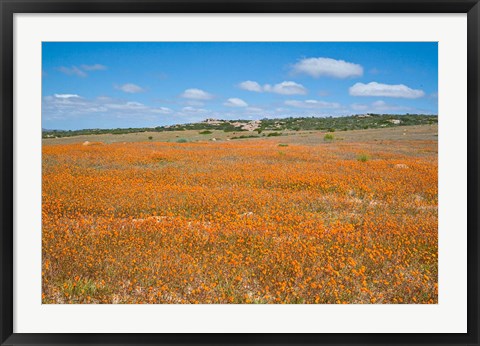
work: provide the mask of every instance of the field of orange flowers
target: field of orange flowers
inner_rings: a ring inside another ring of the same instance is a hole
[[[318,144],[282,144],[280,139],[256,139],[241,141],[184,143],[135,143],[50,145],[43,147],[42,303],[310,303],[329,304],[360,303],[438,303],[437,210],[437,141],[417,140],[370,142],[325,142],[318,136]]]

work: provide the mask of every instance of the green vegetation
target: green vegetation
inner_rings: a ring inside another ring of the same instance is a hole
[[[149,136],[148,139],[151,140],[154,138],[151,136]]]
[[[242,139],[253,138],[257,138],[261,136],[251,135],[240,135],[242,136],[237,136],[231,137],[231,140]]]
[[[279,136],[281,131],[305,131],[316,130],[330,132],[363,129],[383,128],[403,126],[437,124],[439,118],[435,115],[413,114],[400,115],[382,114],[367,114],[341,117],[311,117],[266,119],[262,119],[259,129],[254,130],[259,134],[265,131],[276,131],[277,134],[268,133],[268,136]],[[133,133],[196,130],[203,134],[216,130],[227,132],[246,132],[240,127],[244,124],[248,124],[249,120],[239,120],[223,121],[219,120],[214,122],[203,122],[187,124],[181,124],[169,126],[161,126],[153,128],[131,128],[70,130],[66,131],[60,130],[43,130],[42,133],[43,138],[68,137],[80,135],[101,134],[113,134],[117,135]]]
[[[271,133],[270,133],[266,136],[268,137],[281,136],[282,134],[278,132],[273,132]]]
[[[82,295],[87,296],[94,296],[97,291],[99,290],[95,284],[92,280],[88,280],[86,279],[82,280],[77,277],[73,280],[68,280],[61,288],[62,291],[70,296]]]
[[[329,133],[330,134],[326,134],[324,137],[324,141],[328,142],[332,142],[334,140],[334,136],[333,135]]]
[[[200,131],[199,134],[206,135],[211,134],[214,132],[207,130],[203,130],[205,131]]]
[[[281,143],[277,145],[280,147],[288,147],[288,144],[283,143]]]
[[[365,162],[369,160],[369,156],[366,154],[361,154],[357,156],[357,160],[363,162]]]
[[[438,124],[438,115],[411,114],[401,115],[383,114],[366,114],[341,117],[310,117],[275,119],[262,119],[261,126],[261,130],[280,131],[290,130],[292,131],[303,130],[301,131],[316,130],[329,132],[353,130],[369,128],[380,128],[404,126]],[[396,123],[398,119],[401,123]]]
[[[184,143],[188,142],[187,139],[183,138],[180,138],[175,141],[178,143]]]

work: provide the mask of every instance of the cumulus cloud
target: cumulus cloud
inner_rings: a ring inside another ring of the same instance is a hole
[[[371,82],[367,84],[361,83],[357,83],[348,89],[351,96],[366,96],[387,97],[406,98],[410,98],[410,99],[423,97],[426,93],[422,90],[409,88],[408,86],[401,84],[394,85],[384,84],[375,82]]]
[[[242,89],[250,91],[258,92],[262,92],[263,90],[262,86],[257,82],[248,80],[250,81],[245,81],[240,83],[239,86]]]
[[[119,85],[121,86],[115,85],[115,88],[122,91],[126,93],[137,93],[144,92],[144,89],[141,87],[135,84],[131,83],[125,83],[127,84]]]
[[[363,75],[363,68],[361,65],[345,61],[322,57],[310,58],[303,59],[293,65],[292,70],[293,74],[305,74],[315,78],[324,77],[344,78],[355,77],[359,77]]]
[[[94,64],[92,65],[81,65],[81,68],[86,71],[94,71],[105,70],[108,68],[104,65],[100,64]]]
[[[247,107],[248,105],[245,101],[239,98],[229,98],[224,104],[225,106],[234,107]]]
[[[284,81],[280,83],[272,85],[268,84],[264,84],[263,86],[256,82],[252,81],[246,81],[239,84],[239,87],[245,90],[257,92],[270,92],[285,95],[302,95],[307,93],[307,89],[302,85],[298,83],[291,81]]]
[[[267,84],[264,86],[264,90],[268,92],[271,92],[284,95],[293,95],[298,94],[302,95],[307,93],[307,92],[306,88],[302,85],[292,81],[284,81],[284,82],[271,86]]]
[[[338,103],[335,103],[317,100],[306,100],[302,101],[296,100],[287,100],[286,102],[285,100],[285,105],[294,107],[299,108],[317,109],[322,108],[339,108],[342,106]]]
[[[59,71],[67,75],[73,75],[84,78],[85,77],[87,77],[87,74],[76,66],[68,67],[62,66],[58,68]]]
[[[207,92],[200,89],[192,88],[190,89],[186,89],[181,95],[181,97],[189,99],[200,100],[209,100],[213,98],[213,95]]]

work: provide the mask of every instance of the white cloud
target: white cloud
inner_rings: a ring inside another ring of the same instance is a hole
[[[81,65],[80,68],[76,66],[67,67],[63,66],[59,67],[58,70],[59,71],[67,75],[74,75],[82,78],[87,77],[87,73],[84,71],[94,71],[103,70],[107,69],[107,67],[103,65],[99,64],[95,64],[93,65]]]
[[[376,101],[372,103],[373,106],[378,107],[384,107],[388,104],[384,101],[381,100],[377,101]]]
[[[131,111],[139,111],[147,113],[164,114],[169,114],[173,112],[170,108],[164,107],[151,107],[143,104],[139,102],[134,102],[130,101],[125,103],[113,103],[105,104],[105,107],[110,110]]]
[[[107,112],[108,110],[108,108],[104,106],[90,106],[92,107],[88,107],[84,108],[84,113],[98,113]]]
[[[161,114],[170,114],[174,112],[168,107],[152,107],[139,102],[119,100],[108,97],[101,96],[94,99],[87,99],[75,94],[55,94],[52,96],[45,96],[42,103],[42,114],[50,119],[61,116],[65,118],[68,117],[82,115],[88,115],[94,113],[100,113],[125,116],[142,117],[151,116]]]
[[[141,87],[135,84],[131,83],[127,83],[119,86],[115,85],[115,88],[122,91],[126,93],[137,93],[144,92],[144,89]]]
[[[292,81],[284,81],[284,82],[271,86],[267,84],[264,86],[264,90],[268,92],[279,93],[277,94],[288,95],[294,95],[298,94],[302,95],[307,93],[307,92],[306,88],[302,85]]]
[[[286,102],[285,100],[285,105],[294,107],[299,108],[319,109],[320,108],[339,108],[342,106],[338,103],[335,103],[323,101],[315,100],[306,100],[302,101],[296,100],[287,100]]]
[[[50,118],[56,116],[66,116],[78,114],[87,112],[86,110],[95,106],[94,104],[84,99],[77,95],[71,94],[55,94],[52,96],[47,96],[43,98],[42,105],[42,116],[46,116],[46,118]]]
[[[200,107],[204,105],[204,102],[196,100],[193,100],[192,99],[184,101],[184,104],[188,106],[191,106]]]
[[[54,97],[57,98],[63,99],[74,98],[79,98],[80,96],[76,94],[54,94]]]
[[[340,78],[359,77],[363,75],[363,66],[342,60],[337,60],[329,58],[319,57],[317,58],[309,58],[303,59],[293,65],[292,73],[299,74],[305,74],[316,78],[325,76],[328,77]]]
[[[152,108],[149,110],[153,113],[164,114],[171,114],[173,112],[172,109],[171,109],[167,107],[160,107],[156,108]]]
[[[114,101],[114,99],[108,96],[98,96],[96,99],[97,101],[106,102],[110,101]]]
[[[181,97],[189,99],[200,100],[209,100],[213,98],[213,95],[212,95],[207,92],[200,89],[192,88],[190,89],[186,89],[181,95]]]
[[[82,78],[87,77],[87,74],[83,71],[77,67],[75,66],[70,67],[70,68],[62,66],[58,68],[59,71],[67,75],[75,75]]]
[[[262,86],[258,83],[254,81],[243,81],[245,82],[241,82],[239,85],[240,88],[245,90],[257,92],[262,92],[263,90]]]
[[[394,85],[384,84],[375,82],[371,82],[367,84],[361,83],[357,83],[348,89],[351,96],[369,96],[386,97],[409,98],[419,98],[425,96],[425,91],[417,89],[412,89],[407,86],[402,84]]]
[[[415,111],[417,111],[410,107],[392,104],[387,103],[383,100],[379,100],[369,104],[365,104],[355,103],[350,105],[350,108],[355,111],[370,112],[370,113],[389,112]]]
[[[187,106],[188,107],[183,107],[182,110],[183,112],[192,113],[204,113],[208,112],[208,110],[200,108],[198,108]]]
[[[239,98],[229,98],[224,104],[225,106],[234,107],[247,107],[248,105],[245,101]]]
[[[265,111],[261,108],[257,107],[247,107],[246,109],[246,113],[258,113],[263,112]]]
[[[98,64],[94,64],[92,65],[81,65],[81,68],[86,71],[92,71],[105,70],[108,68],[104,65]]]
[[[122,103],[106,104],[105,106],[110,109],[130,110],[144,110],[148,108],[148,107],[143,104],[138,102],[134,102],[130,101],[131,102]]]
[[[285,95],[302,95],[307,93],[307,89],[302,85],[292,81],[284,81],[280,83],[274,85],[266,84],[262,86],[258,83],[253,81],[246,81],[239,84],[239,87],[245,90],[257,92],[270,92]]]
[[[365,111],[369,109],[369,105],[365,104],[353,103],[355,104],[351,104],[351,108],[356,111]]]

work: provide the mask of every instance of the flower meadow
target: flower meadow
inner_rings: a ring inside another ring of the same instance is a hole
[[[343,142],[326,143],[319,134],[317,143],[283,143],[280,138],[240,140],[236,141],[171,143],[163,142],[64,144],[43,146],[42,215],[42,304],[80,303],[173,304],[208,303],[261,304],[293,303],[308,304],[438,304],[438,187],[437,142],[426,140]]]

